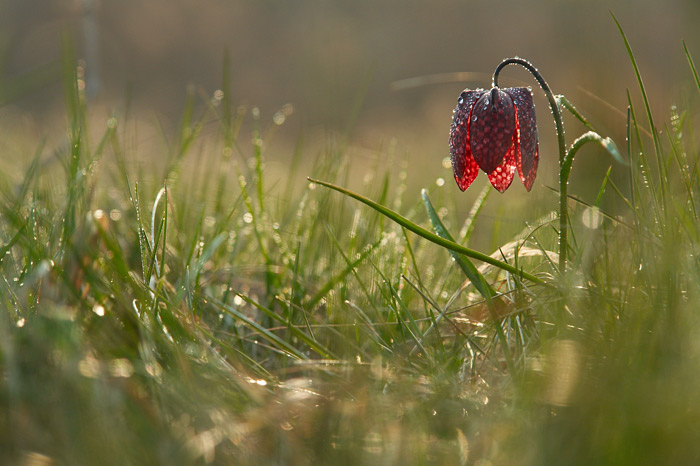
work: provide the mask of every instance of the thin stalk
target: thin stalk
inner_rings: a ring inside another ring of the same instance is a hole
[[[498,76],[502,69],[508,65],[515,64],[522,66],[530,72],[543,90],[549,102],[551,110],[555,123],[558,143],[560,172],[559,183],[559,230],[558,234],[559,250],[559,269],[562,274],[565,272],[566,268],[568,241],[568,221],[567,198],[568,177],[564,179],[562,172],[566,155],[566,148],[562,115],[556,99],[549,86],[535,66],[524,59],[517,57],[504,60],[499,64],[494,72],[492,82],[494,87],[498,87]]]

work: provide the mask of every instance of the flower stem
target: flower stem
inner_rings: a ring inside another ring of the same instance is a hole
[[[498,75],[505,66],[512,64],[517,64],[527,69],[533,76],[544,92],[549,102],[551,110],[555,123],[558,143],[560,172],[559,177],[559,235],[558,239],[559,245],[559,265],[560,273],[564,273],[566,269],[568,242],[568,218],[567,201],[568,173],[563,173],[564,164],[566,156],[566,147],[564,135],[563,121],[560,108],[549,86],[537,69],[529,62],[521,58],[516,57],[504,60],[497,67],[493,75],[493,87],[498,87]]]

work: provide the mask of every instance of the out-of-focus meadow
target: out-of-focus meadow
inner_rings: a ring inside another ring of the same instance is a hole
[[[11,0],[0,5],[0,462],[10,464],[300,464],[579,465],[700,464],[700,348],[697,337],[700,330],[700,170],[697,132],[700,82],[692,56],[700,57],[700,4],[696,1],[371,1],[243,1],[89,0],[32,2]],[[559,192],[557,142],[547,100],[526,71],[510,66],[500,74],[501,86],[533,86],[538,115],[541,165],[531,193],[517,181],[501,196],[488,186],[484,174],[463,194],[453,183],[447,143],[452,111],[462,88],[490,87],[492,70],[505,57],[530,59],[558,94],[564,94],[580,113],[564,104],[568,155],[575,154],[568,197]]]
[[[188,85],[212,94],[222,83],[222,56],[226,48],[231,56],[231,98],[238,104],[258,107],[267,121],[285,104],[292,104],[295,112],[280,140],[294,141],[302,127],[306,133],[354,129],[353,144],[365,150],[355,163],[369,162],[380,146],[396,138],[399,153],[416,167],[415,173],[435,173],[436,162],[446,155],[446,132],[456,97],[463,87],[489,87],[492,69],[503,57],[522,56],[538,66],[556,93],[564,94],[600,126],[619,135],[626,105],[625,89],[634,84],[632,70],[626,63],[625,50],[608,12],[617,13],[635,49],[654,110],[667,115],[669,105],[683,99],[683,85],[691,83],[680,43],[685,38],[691,49],[700,42],[700,5],[694,0],[586,1],[462,1],[458,0],[349,2],[328,0],[276,1],[172,1],[48,0],[37,3],[9,0],[0,5],[0,79],[11,80],[61,58],[60,35],[65,32],[75,39],[78,57],[87,60],[88,87],[96,105],[108,110],[129,101],[138,116],[148,119],[157,114],[173,127],[179,118]],[[37,136],[47,131],[46,122],[62,111],[63,91],[58,72],[36,86],[26,83],[19,95],[3,94],[5,104],[16,105],[35,122]],[[554,137],[544,99],[536,89],[543,144],[543,167],[555,159],[549,155]],[[503,84],[536,85],[522,70],[508,70]],[[457,71],[474,73],[456,77]]]

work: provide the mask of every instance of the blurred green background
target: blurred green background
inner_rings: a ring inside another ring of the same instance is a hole
[[[351,131],[358,164],[370,163],[393,142],[397,156],[414,167],[410,173],[434,173],[449,179],[452,174],[439,163],[447,154],[447,132],[456,98],[463,87],[489,87],[492,70],[502,58],[518,55],[538,66],[556,93],[563,93],[604,133],[623,143],[626,88],[631,88],[636,99],[636,84],[621,40],[608,11],[616,14],[626,31],[641,68],[655,114],[666,117],[672,103],[682,103],[691,78],[680,42],[685,39],[691,52],[700,53],[700,2],[693,0],[584,1],[562,0],[519,1],[395,0],[360,1],[324,0],[277,1],[109,0],[40,1],[7,0],[0,4],[0,79],[6,82],[21,78],[61,58],[61,33],[68,32],[75,42],[79,57],[86,59],[88,88],[93,112],[101,118],[128,101],[136,114],[152,119],[155,114],[174,129],[181,114],[188,88],[211,95],[221,87],[224,49],[230,51],[232,102],[260,108],[262,121],[271,121],[273,114],[288,103],[295,112],[275,138],[275,143],[293,143],[303,130],[307,141],[323,141],[314,135]],[[26,85],[6,99],[0,112],[16,121],[19,111],[23,122],[41,138],[50,132],[52,118],[64,112],[61,75],[58,71],[37,86]],[[553,186],[554,176],[547,161],[554,161],[554,134],[544,97],[536,90],[543,162],[540,180]],[[579,162],[572,178],[574,195],[590,174],[602,178],[609,161],[594,154]],[[536,85],[522,69],[510,68],[503,74],[502,85]],[[289,151],[268,151],[268,160],[284,162]]]

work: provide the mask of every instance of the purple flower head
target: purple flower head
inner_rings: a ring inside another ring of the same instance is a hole
[[[476,177],[480,168],[487,174],[490,182],[498,191],[503,192],[509,187],[517,170],[520,178],[528,191],[531,189],[536,175],[538,160],[538,143],[534,103],[530,88],[523,87],[502,89],[494,86],[491,90],[464,90],[461,94],[454,112],[449,141],[452,166],[457,184],[462,191],[466,190]]]

